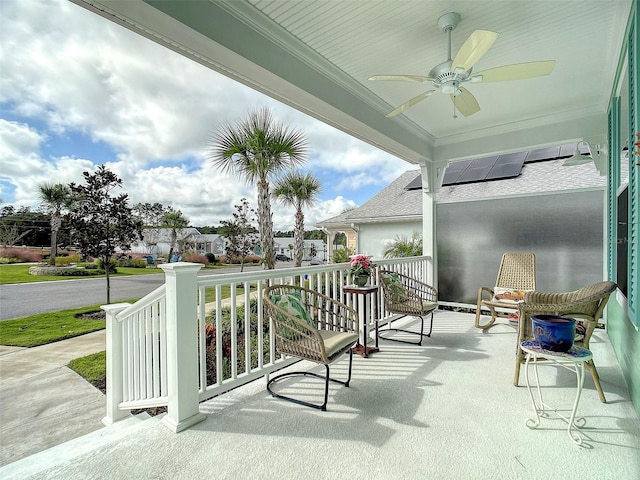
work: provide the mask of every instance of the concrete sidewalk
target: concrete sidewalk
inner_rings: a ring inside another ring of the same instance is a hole
[[[0,412],[0,467],[104,427],[100,420],[105,416],[106,400],[103,394],[66,366],[73,359],[105,350],[105,329],[66,340],[32,348],[0,346],[0,401],[2,405]]]
[[[66,366],[71,360],[105,350],[106,329],[66,340],[32,348],[0,346],[0,454],[0,467],[105,427],[101,421],[106,412],[106,398],[102,393]],[[206,304],[206,315],[210,314],[215,308],[215,302]],[[244,293],[236,297],[237,306],[244,304]],[[223,307],[230,306],[230,299],[223,299]],[[256,298],[258,292],[251,292],[251,298]]]

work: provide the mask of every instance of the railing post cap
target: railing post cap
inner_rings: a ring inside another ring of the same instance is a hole
[[[158,265],[165,273],[174,272],[186,272],[197,271],[204,267],[204,264],[199,263],[185,262],[176,262],[174,263],[162,264]]]
[[[115,304],[111,304],[101,305],[100,308],[106,312],[120,311],[132,305],[129,303],[117,303]]]

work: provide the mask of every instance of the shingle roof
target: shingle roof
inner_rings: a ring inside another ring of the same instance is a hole
[[[436,202],[445,202],[506,196],[592,188],[606,188],[606,177],[600,176],[593,163],[563,168],[564,159],[559,159],[525,164],[519,177],[498,180],[454,185],[442,187],[436,196]],[[406,190],[407,185],[420,176],[420,170],[413,170],[402,173],[398,178],[360,207],[342,214],[317,223],[316,226],[335,226],[356,223],[386,222],[401,221],[422,216],[422,189]]]
[[[360,207],[323,221],[317,223],[318,226],[348,225],[355,222],[368,222],[384,220],[384,221],[403,220],[409,217],[422,216],[422,190],[406,190],[405,187],[420,174],[419,170],[406,171],[385,188]]]

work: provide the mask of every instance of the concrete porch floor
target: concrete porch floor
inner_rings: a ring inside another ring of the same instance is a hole
[[[173,434],[157,418],[147,420],[129,419],[125,424],[104,428],[0,468],[0,478],[129,479],[257,478],[312,479],[372,478],[451,479],[635,479],[640,478],[640,423],[609,341],[602,330],[593,335],[591,346],[608,402],[602,405],[587,371],[578,413],[586,419],[586,427],[581,430],[585,445],[578,447],[569,440],[564,422],[553,415],[531,430],[524,423],[533,414],[522,368],[520,388],[512,386],[516,331],[503,323],[484,333],[473,327],[473,315],[440,310],[435,314],[433,335],[420,347],[381,340],[381,351],[366,359],[354,355],[353,376],[350,388],[332,384],[327,412],[321,412],[273,398],[266,392],[263,379],[200,405],[208,419],[181,433]],[[540,368],[546,403],[569,410],[575,396],[575,375],[563,369],[547,365]],[[317,381],[304,379],[282,385],[288,393],[314,400],[323,388]],[[347,356],[332,367],[332,376],[345,377]],[[310,364],[302,366],[323,371]]]

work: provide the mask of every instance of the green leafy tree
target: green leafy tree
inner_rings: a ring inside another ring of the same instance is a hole
[[[107,303],[110,303],[110,271],[111,259],[117,249],[129,250],[132,242],[142,239],[142,222],[133,215],[133,211],[128,205],[128,195],[124,193],[117,195],[112,195],[112,190],[122,187],[122,180],[101,164],[93,175],[89,172],[83,172],[85,184],[79,186],[72,182],[69,186],[73,200],[69,208],[69,221],[72,237],[79,246],[85,256],[91,255],[99,259],[105,269],[107,292]]]
[[[322,240],[326,242],[326,237],[327,237],[326,233],[321,230],[314,230],[305,232],[305,239],[314,240]]]
[[[172,255],[178,244],[178,242],[184,240],[189,234],[185,234],[185,230],[189,225],[189,220],[180,210],[176,210],[168,206],[166,211],[162,217],[161,222],[161,227],[170,230],[170,244],[169,259],[171,262]]]
[[[71,193],[67,185],[59,183],[44,183],[38,186],[40,199],[45,210],[50,216],[51,235],[50,265],[55,265],[56,261],[58,232],[59,232],[62,224],[62,210],[69,205]]]
[[[394,240],[394,241],[384,252],[384,258],[399,258],[404,257],[419,256],[423,254],[423,244],[421,236],[418,232],[413,232],[411,238],[409,238],[405,235],[397,235]]]
[[[291,171],[286,173],[276,181],[274,189],[274,196],[284,205],[293,206],[295,210],[294,241],[294,264],[297,268],[302,265],[302,261],[304,250],[304,218],[303,207],[310,206],[314,204],[321,189],[321,184],[317,177],[309,173],[305,174],[295,171]]]
[[[334,237],[334,243],[333,241],[334,246],[342,245],[342,246],[346,248],[347,242],[347,237],[345,233],[343,232],[337,232]]]
[[[146,202],[148,203],[138,203],[132,208],[136,216],[143,224],[143,241],[147,247],[151,254],[159,241],[161,234],[163,216],[167,213],[167,208],[158,202],[152,203]]]
[[[221,221],[220,231],[225,240],[225,247],[227,258],[235,258],[239,260],[241,265],[241,273],[243,269],[245,257],[252,253],[252,249],[257,240],[252,222],[256,213],[254,209],[250,207],[246,198],[242,198],[241,203],[235,206],[236,212],[233,213],[233,218],[229,220],[225,220]]]
[[[263,252],[265,268],[270,269],[275,268],[275,254],[272,216],[270,198],[270,182],[275,175],[303,163],[306,157],[307,149],[306,141],[301,132],[286,127],[274,121],[272,114],[268,109],[264,108],[249,115],[247,119],[236,125],[226,124],[214,135],[210,156],[213,162],[222,169],[239,175],[249,183],[257,185],[258,195],[258,221],[261,247]]]

